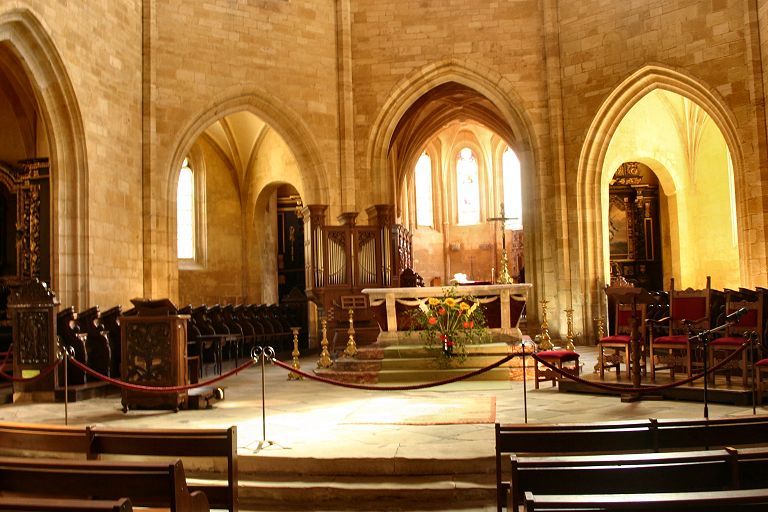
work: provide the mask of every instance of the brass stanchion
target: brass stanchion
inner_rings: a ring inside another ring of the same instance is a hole
[[[332,366],[333,362],[331,358],[328,350],[327,327],[327,320],[322,318],[321,322],[322,328],[321,351],[320,358],[317,363],[317,368],[328,368]]]
[[[540,301],[542,308],[542,314],[541,331],[540,342],[538,348],[541,350],[552,350],[554,346],[551,341],[551,338],[548,329],[547,308],[548,300],[542,300]]]
[[[346,347],[343,353],[347,356],[351,357],[355,357],[357,353],[357,349],[356,344],[354,337],[355,331],[353,324],[354,311],[351,307],[349,310],[349,320],[348,339]]]
[[[605,319],[602,317],[593,318],[593,320],[597,322],[597,339],[598,341],[605,337]],[[599,373],[601,365],[605,364],[603,355],[601,351],[598,353],[597,360],[593,369],[593,373]]]
[[[291,353],[292,357],[292,366],[295,370],[299,370],[300,368],[299,358],[300,354],[298,346],[298,335],[301,327],[290,327],[293,335],[293,349]],[[288,380],[303,380],[303,376],[293,371],[288,373]]]
[[[575,346],[573,342],[575,337],[573,331],[573,317],[574,309],[566,309],[565,311],[567,322],[566,350],[575,351]]]

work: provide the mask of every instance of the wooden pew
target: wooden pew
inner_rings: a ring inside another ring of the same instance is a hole
[[[214,508],[226,508],[232,512],[236,512],[239,508],[238,497],[237,440],[236,425],[225,429],[153,429],[149,430],[111,429],[96,427],[87,428],[89,439],[87,454],[89,458],[97,458],[103,455],[142,455],[182,457],[225,457],[227,461],[227,485],[201,484],[189,484],[190,490],[203,491]]]
[[[606,422],[575,424],[532,424],[496,425],[497,510],[501,512],[509,487],[509,482],[502,477],[509,471],[508,467],[502,467],[503,454],[570,454],[631,453],[702,449],[730,446],[746,446],[768,443],[768,416],[750,416],[746,417],[705,420],[659,420],[653,419],[624,422]]]
[[[122,498],[115,500],[93,500],[89,499],[29,497],[13,496],[0,496],[0,511],[27,512],[133,512],[132,502],[127,498]]]
[[[28,456],[30,452],[55,453],[67,453],[73,457],[86,456],[92,460],[104,456],[131,455],[169,457],[221,457],[227,460],[227,485],[188,485],[191,490],[204,492],[213,508],[225,508],[233,512],[238,511],[237,434],[236,425],[226,429],[146,429],[142,430],[89,427],[84,428],[34,424],[0,422],[0,448],[18,455]]]
[[[186,478],[181,460],[166,463],[86,461],[78,460],[13,458],[1,457],[0,462],[0,488],[6,493],[36,497],[92,498],[102,500],[112,500],[127,496],[135,506],[167,507],[172,511],[185,512],[210,511],[206,495],[197,491],[190,493],[186,485]]]
[[[764,510],[768,503],[768,489],[753,489],[747,490],[695,492],[655,493],[606,494],[590,495],[539,495],[526,492],[524,512],[574,512],[587,510],[603,512],[625,510],[640,510],[646,512],[667,512],[679,510],[694,510],[698,512],[742,512]]]
[[[744,456],[749,463],[742,466],[739,451],[732,449],[680,452],[580,456],[523,457],[511,455],[511,474],[508,510],[515,510],[523,503],[525,491],[537,494],[585,494],[671,492],[756,488],[768,486],[768,482],[760,482],[752,473],[768,475],[768,451],[764,448]]]

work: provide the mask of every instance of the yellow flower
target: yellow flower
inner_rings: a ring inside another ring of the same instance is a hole
[[[436,306],[440,304],[440,300],[439,299],[434,297],[430,297],[428,300],[429,305],[432,306]]]
[[[470,309],[470,305],[469,304],[465,302],[462,302],[459,304],[459,308],[463,311],[469,310]]]
[[[456,299],[452,297],[446,297],[444,300],[445,305],[449,307],[454,307],[456,304]]]

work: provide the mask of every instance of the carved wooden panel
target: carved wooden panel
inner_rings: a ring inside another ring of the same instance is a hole
[[[188,383],[187,368],[187,315],[173,315],[171,316],[124,316],[120,318],[122,345],[121,372],[123,380],[136,384],[159,387],[184,385]],[[187,392],[158,393],[127,389],[123,389],[123,405],[125,409],[132,407],[143,407],[152,408],[157,407],[178,409],[186,400]]]
[[[18,332],[16,338],[19,361],[20,365],[49,365],[53,360],[49,344],[44,341],[51,339],[52,334],[50,330],[51,320],[51,312],[46,309],[28,309],[19,310],[16,314]]]

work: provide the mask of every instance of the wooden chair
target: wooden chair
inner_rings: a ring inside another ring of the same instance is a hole
[[[756,404],[762,404],[763,399],[766,388],[766,380],[768,380],[768,358],[763,358],[756,362],[754,367],[756,383]]]
[[[604,376],[605,368],[616,368],[616,376],[620,377],[621,355],[623,351],[627,377],[631,376],[631,334],[633,314],[632,304],[625,304],[617,303],[615,309],[615,323],[614,334],[601,338],[598,342],[598,362],[601,380]],[[645,332],[646,304],[637,304],[635,311],[635,316],[638,322],[638,332],[643,369],[645,369],[645,354],[644,345],[646,338]],[[614,354],[606,354],[606,349],[613,350]]]
[[[536,356],[542,360],[574,376],[578,376],[580,371],[579,354],[573,351],[567,350],[549,350],[536,353]],[[538,389],[540,382],[552,381],[552,387],[561,380],[562,376],[558,373],[550,369],[536,361],[534,365],[535,381],[535,389]]]
[[[669,316],[658,319],[648,319],[649,329],[649,351],[651,371],[651,380],[655,381],[656,372],[660,370],[669,370],[671,379],[675,379],[675,373],[678,367],[682,367],[689,378],[692,374],[693,360],[693,349],[689,337],[694,329],[708,329],[712,327],[712,312],[722,300],[722,294],[718,300],[712,300],[717,293],[711,289],[711,277],[707,276],[705,289],[695,290],[690,288],[680,291],[674,289],[674,279],[672,280],[669,295],[670,312]],[[656,331],[661,328],[662,334],[657,336]]]
[[[755,301],[743,301],[741,295],[727,294],[725,312],[727,316],[743,308],[748,311],[734,323],[727,327],[723,336],[714,340],[709,343],[707,353],[709,360],[709,368],[713,368],[723,360],[742,347],[746,343],[755,337],[755,347],[760,347],[762,342],[763,308],[763,298],[762,294],[755,296]],[[742,386],[747,389],[750,375],[750,363],[753,359],[753,346],[748,346],[741,352],[741,357],[725,366],[724,371],[727,384],[730,384],[732,372],[736,369],[740,375]],[[715,372],[712,372],[710,380],[715,385]]]

